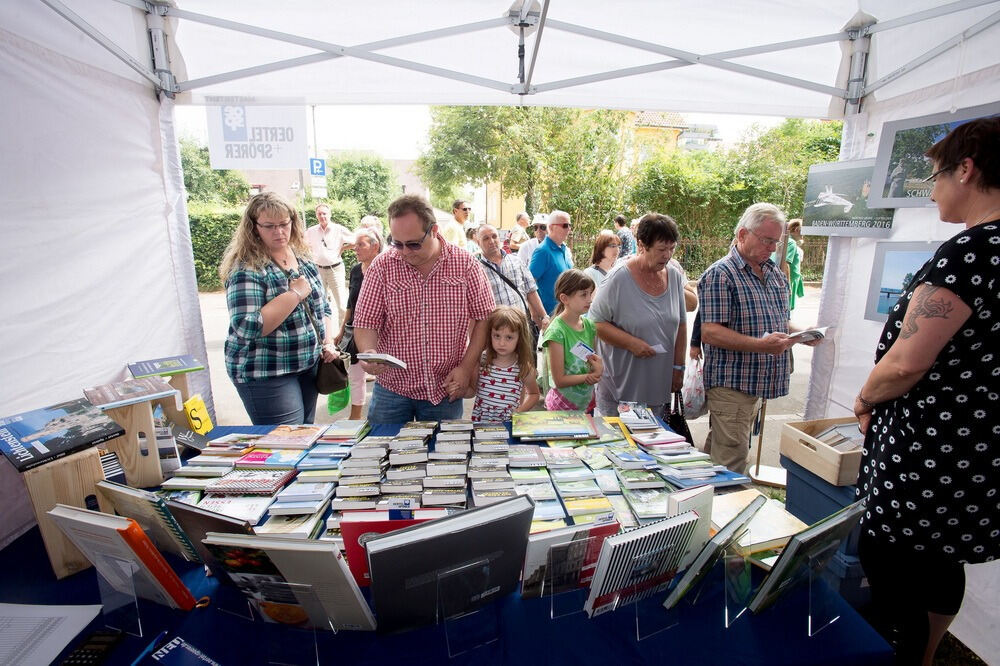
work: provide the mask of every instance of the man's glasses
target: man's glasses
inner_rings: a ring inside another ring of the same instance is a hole
[[[390,246],[397,250],[402,250],[404,247],[409,250],[416,251],[420,249],[428,236],[430,229],[429,227],[419,241],[397,241],[390,236],[387,241]]]
[[[772,245],[776,246],[780,241],[780,239],[775,239],[760,235],[755,230],[750,232],[759,239],[766,245]]]
[[[571,228],[573,224],[569,223],[550,223],[549,226],[554,226],[566,228]]]
[[[286,220],[285,222],[277,224],[266,224],[256,223],[258,227],[269,233],[273,233],[278,230],[283,231],[288,231],[291,226],[291,220]]]
[[[470,212],[472,210],[471,207],[466,207],[459,209],[466,212]]]
[[[941,168],[935,171],[929,176],[921,181],[925,183],[928,182],[935,182],[938,175],[944,172],[954,169],[955,165],[949,165]]]

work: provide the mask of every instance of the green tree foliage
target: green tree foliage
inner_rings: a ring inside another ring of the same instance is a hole
[[[388,205],[399,190],[391,166],[384,160],[374,155],[366,154],[350,154],[327,159],[327,187],[330,198],[344,202],[349,201],[356,202],[360,215],[350,220],[350,228],[354,227],[361,216],[371,214],[384,216]]]
[[[200,290],[205,291],[222,289],[218,274],[218,269],[225,251],[242,216],[243,208],[239,206],[235,207],[226,207],[216,203],[188,202],[188,213],[197,283]]]
[[[227,205],[239,205],[246,201],[249,195],[249,184],[242,174],[233,170],[214,170],[210,165],[208,148],[190,139],[180,139],[180,149],[184,182],[189,201]]]

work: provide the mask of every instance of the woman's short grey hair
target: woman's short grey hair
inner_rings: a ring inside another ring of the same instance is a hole
[[[378,230],[368,227],[361,227],[356,232],[356,239],[360,239],[362,237],[368,238],[369,240],[377,245],[380,253],[384,248],[384,241]]]
[[[768,220],[773,220],[779,222],[784,230],[785,227],[786,217],[778,206],[768,203],[755,203],[748,207],[743,214],[737,224],[734,230],[734,237],[741,228],[745,228],[749,231],[754,232],[764,223]]]

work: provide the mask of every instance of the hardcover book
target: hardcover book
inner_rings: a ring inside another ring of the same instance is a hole
[[[220,583],[232,584],[227,572],[215,559],[202,542],[208,532],[216,532],[240,534],[254,534],[248,521],[228,516],[194,505],[177,500],[167,499],[166,504],[177,522],[188,537],[199,556]]]
[[[237,459],[234,467],[245,469],[295,469],[296,465],[305,455],[305,450],[290,450],[259,448]]]
[[[245,521],[251,525],[255,525],[259,522],[273,501],[273,496],[251,495],[222,495],[208,494],[198,503],[199,507],[208,511],[219,513],[234,519]]]
[[[0,449],[16,469],[21,472],[125,434],[125,430],[84,399],[81,398],[30,411],[0,419]]]
[[[127,595],[135,594],[149,600],[182,610],[189,610],[195,606],[195,600],[190,591],[172,569],[136,521],[130,518],[111,515],[61,504],[46,512],[65,534],[94,565],[102,577],[115,589]]]
[[[678,567],[697,522],[697,516],[693,513],[686,513],[656,522],[606,539],[602,547],[586,604],[584,608],[590,618],[645,598],[664,590],[678,572]]]
[[[162,497],[155,493],[104,480],[96,484],[98,491],[113,504],[118,514],[135,520],[157,546],[162,550],[171,552],[189,561],[200,561],[200,556],[187,535],[175,519]]]
[[[792,536],[807,528],[806,524],[786,510],[784,504],[775,499],[769,499],[761,509],[756,512],[749,525],[748,531],[739,541],[739,546],[751,553],[766,551],[784,547]],[[719,496],[713,500],[711,519],[714,526],[718,529],[727,524],[746,506],[757,497],[762,495],[755,488]]]
[[[209,533],[204,543],[229,572],[230,577],[244,592],[265,621],[304,627],[341,630],[375,630],[375,620],[350,572],[338,546],[333,542]]]
[[[697,515],[698,519],[695,529],[689,542],[687,550],[681,560],[679,565],[682,570],[688,567],[708,540],[710,530],[714,490],[711,486],[702,486],[692,489],[674,492],[668,496],[668,515],[673,516],[692,511]]]
[[[664,489],[643,489],[639,490],[623,489],[623,495],[639,520],[651,518],[663,517],[667,516],[669,493]]]
[[[154,376],[171,376],[205,369],[205,366],[191,355],[178,355],[143,361],[133,362],[127,364],[128,369],[135,379]]]
[[[112,408],[146,401],[174,396],[179,396],[179,392],[163,379],[159,377],[147,377],[140,379],[128,380],[84,388],[83,392],[88,401],[96,407],[106,410]]]
[[[756,512],[764,505],[766,498],[759,494],[709,540],[699,552],[678,583],[668,596],[664,603],[665,608],[671,608],[711,570],[723,552],[733,544]]]
[[[260,525],[254,528],[253,532],[258,535],[305,539],[313,538],[320,529],[325,527],[323,520],[327,503],[324,501],[316,512],[284,515],[275,513],[272,506],[269,512],[269,517]]]
[[[296,475],[295,470],[270,470],[236,469],[217,479],[212,480],[205,489],[207,493],[250,495],[248,494],[266,495],[270,496],[276,493]]]
[[[858,501],[842,509],[793,536],[752,598],[747,607],[756,614],[773,604],[785,591],[805,579],[811,570],[818,573],[826,566],[844,540],[859,521],[865,509],[863,501]]]
[[[613,506],[606,496],[577,497],[565,498],[563,502],[567,512],[571,516],[575,516],[598,513],[607,514],[613,513]]]
[[[619,532],[620,525],[613,521],[608,523],[582,526],[578,525],[532,534],[529,538],[524,561],[521,594],[522,598],[546,596],[589,586],[604,539]],[[550,562],[556,567],[552,575],[548,576],[548,566]]]
[[[736,473],[726,469],[719,470],[715,470],[714,475],[708,478],[684,478],[679,476],[668,466],[660,467],[660,472],[669,483],[679,489],[684,489],[706,484],[718,487],[724,487],[751,483],[750,478],[744,475]]]
[[[527,496],[512,499],[372,538],[367,545],[369,566],[372,582],[372,596],[379,619],[379,631],[392,632],[434,623],[439,617],[439,601],[447,616],[474,610],[514,591],[518,584],[534,508],[533,502]]]
[[[371,583],[366,546],[369,540],[376,536],[389,533],[399,529],[422,523],[435,518],[447,516],[447,509],[417,509],[412,519],[390,519],[388,511],[358,511],[345,514],[339,525],[350,570],[359,587],[368,587]]]

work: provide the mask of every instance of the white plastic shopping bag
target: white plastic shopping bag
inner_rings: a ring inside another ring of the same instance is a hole
[[[682,394],[685,418],[690,419],[697,418],[705,414],[707,409],[703,373],[702,359],[691,359],[687,365],[684,376]]]

